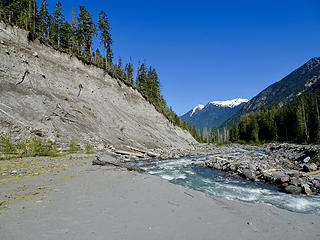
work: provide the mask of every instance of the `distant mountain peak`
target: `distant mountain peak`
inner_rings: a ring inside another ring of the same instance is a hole
[[[204,105],[201,104],[197,105],[197,106],[193,108],[192,113],[191,112],[190,117],[198,110],[202,110],[204,107]]]
[[[224,101],[213,101],[208,104],[212,104],[220,107],[226,107],[233,108],[243,103],[245,103],[249,101],[248,99],[237,98],[235,99]]]
[[[180,117],[184,121],[185,121],[194,126],[201,131],[205,128],[210,129],[214,126],[218,127],[231,116],[246,104],[248,101],[247,99],[238,98],[226,101],[216,101],[210,102],[205,105],[200,104],[196,106]]]

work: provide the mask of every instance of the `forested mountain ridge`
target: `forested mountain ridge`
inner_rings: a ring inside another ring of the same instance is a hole
[[[244,113],[259,110],[263,103],[267,107],[271,106],[271,104],[282,106],[288,103],[294,99],[298,96],[302,94],[315,93],[319,89],[320,85],[320,57],[315,57],[310,60],[302,66],[297,69],[281,80],[273,84],[261,92],[256,96],[249,101],[243,108],[241,112]]]
[[[263,106],[267,108],[273,104],[276,106],[282,106],[288,104],[299,96],[304,94],[315,93],[319,90],[320,86],[320,57],[316,57],[311,59],[306,63],[302,66],[295,70],[285,77],[279,81],[271,85],[262,91],[247,103],[237,112],[221,125],[224,126],[231,126],[233,122],[238,123],[240,119],[240,116],[246,113],[253,112],[259,110]]]

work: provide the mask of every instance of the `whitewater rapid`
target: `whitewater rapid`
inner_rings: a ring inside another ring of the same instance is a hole
[[[199,162],[200,162],[207,158],[207,156],[202,156],[200,157],[189,157],[178,159],[143,161],[136,162],[135,165],[145,170],[149,174],[158,176],[171,182],[172,183],[181,185],[195,190],[200,191],[215,197],[252,203],[261,203],[273,205],[280,208],[295,212],[310,214],[320,215],[320,196],[292,195],[281,192],[275,187],[264,184],[260,182],[254,182],[248,181],[239,177],[227,177],[224,172],[218,171],[208,168],[198,167],[193,164]],[[234,153],[227,156],[238,154]],[[226,155],[220,155],[225,157]]]

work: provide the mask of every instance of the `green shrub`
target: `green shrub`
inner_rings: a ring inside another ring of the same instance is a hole
[[[36,139],[36,138],[32,140],[31,141],[29,145],[29,155],[28,153],[26,154],[33,157],[38,156],[50,156],[52,157],[57,156],[58,152],[57,150],[50,141],[45,141],[41,139]]]
[[[93,146],[89,144],[87,144],[84,151],[86,154],[90,154],[95,153]]]
[[[2,152],[4,154],[15,154],[17,153],[17,149],[13,142],[12,143],[11,137],[7,136],[9,137],[1,137],[0,140],[0,152]]]
[[[81,148],[74,142],[76,141],[71,140],[73,141],[70,141],[67,151],[67,153],[72,154],[72,153],[76,153],[80,152]]]
[[[19,142],[17,146],[17,153],[22,156],[28,156],[29,148],[28,150],[29,141],[25,140],[23,140]]]

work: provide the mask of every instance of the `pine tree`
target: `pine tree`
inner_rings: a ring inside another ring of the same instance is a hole
[[[237,125],[235,124],[233,124],[230,130],[230,140],[231,142],[235,142],[239,140],[239,129]]]
[[[122,60],[121,56],[119,56],[117,65],[116,66],[116,73],[117,77],[121,79],[125,79],[126,78],[125,73],[123,70],[122,65]]]
[[[103,67],[104,65],[104,60],[101,54],[99,49],[97,47],[95,54],[95,60],[96,64],[100,67]]]
[[[64,49],[68,50],[72,48],[72,45],[70,40],[73,36],[73,33],[71,25],[67,22],[64,22],[61,27],[60,44],[60,46]]]
[[[257,122],[257,120],[255,116],[252,116],[250,119],[249,123],[250,133],[250,141],[257,142],[259,141],[258,133],[259,131],[259,126]]]
[[[316,122],[315,127],[315,135],[314,140],[316,143],[320,143],[320,115],[319,111],[318,96],[316,95],[314,96],[315,108],[315,117],[316,115],[315,122]]]
[[[5,1],[1,1],[1,18],[7,22],[16,24],[22,9],[21,9],[19,5],[20,1],[16,0],[3,0]]]
[[[147,80],[146,84],[147,88],[147,93],[146,91],[147,96],[155,105],[160,106],[161,102],[160,84],[156,70],[150,66],[148,71],[147,74]]]
[[[41,0],[41,2],[39,14],[39,36],[40,36],[44,39],[48,39],[49,37],[49,36],[50,16],[48,11],[48,7],[47,2],[46,0]]]
[[[85,56],[86,59],[91,60],[91,49],[93,41],[92,40],[94,34],[95,36],[96,32],[96,28],[92,18],[90,14],[85,8],[84,6],[80,6],[80,10],[79,15],[77,19],[78,21],[76,32],[76,38],[78,43],[80,47],[81,54]]]
[[[146,64],[142,63],[138,68],[136,81],[136,85],[139,90],[144,94],[146,93],[147,89],[147,77],[146,68]]]
[[[133,66],[131,58],[130,61],[127,65],[126,63],[125,69],[126,75],[126,81],[131,84],[133,84]]]
[[[112,63],[113,55],[111,47],[112,43],[111,32],[110,34],[111,27],[109,23],[108,17],[104,11],[100,11],[99,16],[98,25],[98,29],[100,32],[100,38],[102,43],[104,47],[106,62],[106,67]]]
[[[53,23],[54,33],[53,31],[54,38],[54,42],[58,44],[59,47],[61,45],[61,41],[62,29],[64,20],[64,16],[62,12],[62,6],[59,0],[56,4],[56,6],[55,10],[53,14]]]

